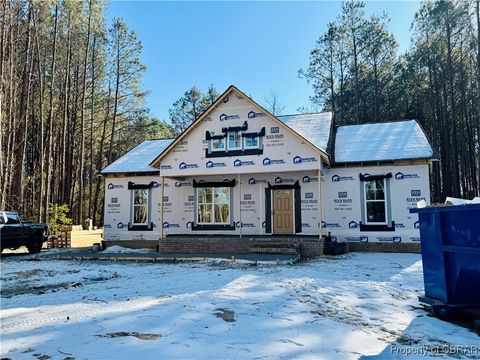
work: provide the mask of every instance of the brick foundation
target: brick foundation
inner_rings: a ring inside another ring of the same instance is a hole
[[[151,249],[155,249],[157,244],[158,244],[158,241],[146,240],[117,240],[115,241],[101,241],[105,248],[106,248],[117,245],[117,246],[121,246],[127,248],[138,249],[142,249],[146,248]]]
[[[254,248],[257,242],[266,243],[270,242],[278,244],[284,243],[298,246],[300,254],[304,258],[308,258],[317,257],[323,255],[324,241],[320,241],[315,237],[256,237],[248,236],[244,237],[224,236],[205,237],[185,236],[174,236],[165,238],[161,241],[141,240],[107,241],[103,242],[107,248],[114,245],[132,248],[148,248],[155,249],[159,244],[159,253],[167,253],[232,254],[244,254],[252,252],[251,248]],[[398,244],[388,243],[349,243],[349,251],[356,252],[385,252],[408,253],[420,253],[420,243],[402,243]]]
[[[250,253],[252,248],[258,242],[265,243],[269,241],[279,244],[283,243],[292,244],[297,244],[299,248],[302,257],[314,257],[323,255],[323,241],[321,242],[316,237],[290,237],[286,238],[278,237],[253,237],[249,236],[243,237],[198,237],[188,236],[184,237],[178,236],[173,237],[168,237],[160,241],[159,250],[161,252],[205,253],[239,254],[244,253]]]
[[[364,243],[350,242],[349,247],[350,251],[357,252],[374,252],[397,253],[421,253],[420,243]]]
[[[190,236],[182,237],[173,236],[171,237],[167,237],[159,242],[159,252],[164,253],[191,253],[234,254],[249,253],[250,244],[249,239],[242,237],[199,237]]]
[[[265,243],[270,241],[276,244],[292,244],[297,246],[301,256],[306,258],[317,257],[323,255],[324,242],[315,237],[249,237],[219,236],[209,237],[201,236],[197,237],[193,236],[171,236],[159,241],[136,240],[114,241],[104,241],[105,247],[116,245],[133,248],[155,248],[158,244],[160,253],[191,253],[208,254],[242,254],[251,253],[253,248],[257,242]]]

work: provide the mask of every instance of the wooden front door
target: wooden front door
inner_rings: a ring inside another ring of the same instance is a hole
[[[281,189],[273,190],[273,234],[292,234],[294,229],[294,224],[293,217],[294,213],[293,206],[293,189]]]

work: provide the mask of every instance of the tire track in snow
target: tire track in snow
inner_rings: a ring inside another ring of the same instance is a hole
[[[121,313],[127,311],[141,311],[150,307],[164,303],[171,300],[177,300],[188,297],[195,296],[194,293],[180,296],[144,297],[127,301],[108,303],[108,306],[101,304],[84,303],[69,305],[44,306],[37,308],[40,313],[32,315],[30,311],[25,314],[18,314],[8,317],[8,310],[5,310],[0,318],[1,322],[0,327],[2,334],[6,334],[24,330],[32,330],[37,328],[59,324],[74,321],[82,321],[104,315],[109,315],[113,313]],[[68,315],[70,320],[66,320]]]

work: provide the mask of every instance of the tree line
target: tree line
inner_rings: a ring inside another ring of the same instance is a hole
[[[413,21],[411,46],[404,54],[398,55],[398,43],[388,28],[389,17],[385,14],[366,17],[364,2],[351,1],[343,3],[341,15],[328,25],[326,32],[320,36],[311,52],[309,66],[299,72],[313,87],[312,106],[335,112],[336,124],[354,124],[402,119],[418,119],[437,153],[438,162],[432,163],[432,175],[431,190],[433,201],[444,201],[446,196],[469,198],[480,195],[480,31],[479,0],[427,1],[423,2]]]
[[[46,221],[51,204],[67,204],[76,224],[89,217],[97,224],[102,222],[104,181],[98,175],[100,170],[143,139],[172,136],[173,131],[169,125],[151,116],[145,106],[146,91],[141,87],[141,78],[146,68],[140,61],[142,46],[134,31],[130,30],[123,20],[117,18],[107,25],[104,18],[106,3],[102,0],[77,1],[73,0],[47,1],[6,0],[1,3],[0,17],[0,208],[20,211],[26,219]]]

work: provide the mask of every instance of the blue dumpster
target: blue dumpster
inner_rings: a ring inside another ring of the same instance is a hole
[[[417,209],[410,209],[410,213],[418,213],[419,217],[425,292],[425,297],[450,305],[480,305],[480,204],[471,204],[467,205],[432,207]]]

